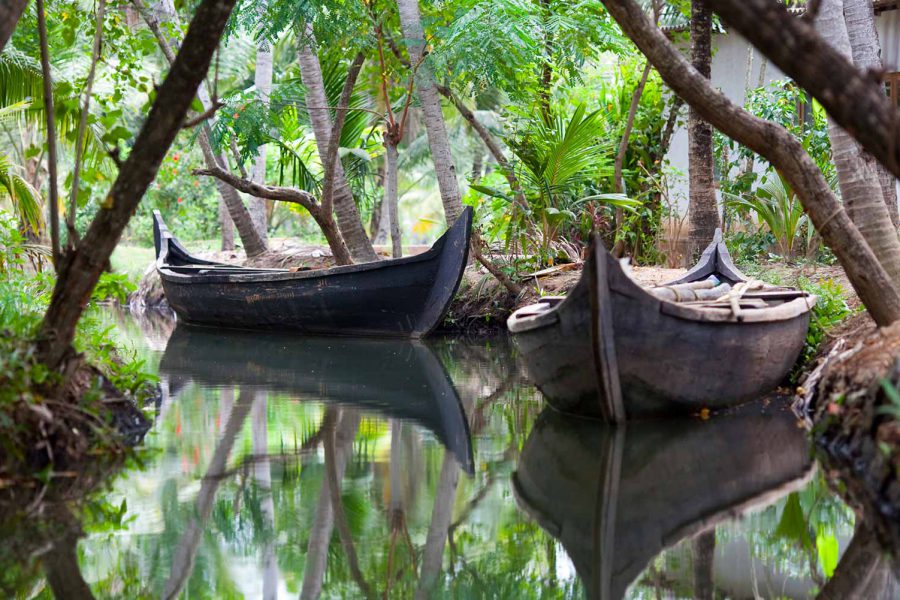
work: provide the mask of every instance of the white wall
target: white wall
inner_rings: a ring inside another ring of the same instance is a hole
[[[748,57],[752,49],[753,55],[750,88],[757,88],[763,56],[736,32],[714,36],[714,51],[711,78],[713,85],[720,90],[730,99],[740,105],[744,105]],[[684,124],[676,130],[666,157],[672,167],[683,174],[670,180],[670,194],[682,215],[686,215],[688,204],[688,137],[686,127],[686,107]],[[900,71],[900,11],[887,11],[876,17],[876,25],[881,43],[885,66],[888,71]],[[768,62],[765,73],[765,84],[787,78],[775,66]],[[758,172],[765,169],[765,163],[758,163],[755,168]]]

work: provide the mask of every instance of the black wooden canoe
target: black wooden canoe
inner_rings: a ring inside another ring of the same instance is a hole
[[[757,398],[781,384],[803,348],[815,297],[792,289],[770,288],[746,294],[765,307],[732,310],[728,304],[680,303],[661,299],[633,281],[595,236],[578,285],[565,297],[546,298],[537,304],[518,309],[507,321],[529,376],[554,408],[576,415],[601,418],[612,422],[721,408]],[[722,283],[737,284],[747,279],[733,266],[719,231],[697,265],[673,284],[696,283],[714,274]]]
[[[181,320],[194,324],[219,327],[292,331],[309,334],[420,337],[427,335],[439,324],[456,292],[467,262],[473,210],[468,206],[453,226],[427,251],[421,254],[397,259],[308,271],[246,268],[210,262],[192,256],[167,229],[158,211],[154,211],[154,238],[157,256],[157,267],[168,302]]]
[[[214,387],[229,386],[284,393],[298,399],[353,406],[386,417],[412,421],[432,433],[469,474],[474,470],[473,454],[467,417],[455,388],[440,360],[424,342],[395,339],[317,337],[261,332],[215,330],[188,326],[180,323],[172,334],[160,363],[159,372],[166,379],[170,389],[179,389],[191,381]]]
[[[767,505],[807,483],[814,470],[806,435],[786,406],[764,412],[755,403],[739,409],[740,414],[721,416],[707,422],[689,418],[644,422],[615,427],[596,421],[572,418],[547,409],[539,416],[524,446],[511,482],[518,505],[564,546],[585,588],[587,599],[620,600],[629,586],[660,552],[743,512]]]

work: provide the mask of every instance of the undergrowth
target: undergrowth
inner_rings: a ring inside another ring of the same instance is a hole
[[[122,438],[113,428],[121,423],[121,415],[131,410],[131,423],[142,418],[133,406],[156,392],[156,378],[144,372],[142,362],[117,350],[111,338],[111,329],[103,325],[95,302],[111,297],[120,299],[127,288],[120,277],[108,278],[79,323],[74,346],[82,359],[64,383],[60,374],[52,372],[36,359],[36,342],[41,320],[49,302],[54,280],[51,268],[41,268],[41,261],[32,256],[14,228],[7,228],[0,213],[0,482],[12,472],[26,472],[40,479],[51,478],[54,467],[93,454],[123,449]]]

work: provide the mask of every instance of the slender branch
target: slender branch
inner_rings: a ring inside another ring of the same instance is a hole
[[[522,291],[522,287],[505,274],[500,267],[496,266],[490,259],[484,256],[481,247],[485,243],[477,231],[472,232],[471,250],[476,259],[513,295],[518,296]]]
[[[437,90],[454,105],[459,113],[473,128],[486,146],[504,174],[513,192],[515,201],[526,214],[530,209],[526,197],[510,163],[494,137],[475,115],[453,92],[448,86],[437,85]]]
[[[66,224],[68,235],[68,240],[67,244],[70,249],[75,247],[78,241],[78,234],[75,224],[80,179],[86,131],[93,86],[98,62],[100,58],[103,32],[103,22],[106,4],[106,0],[98,0],[96,12],[96,20],[92,51],[92,59],[85,86],[84,99],[76,137],[76,151],[70,198],[66,219]]]
[[[366,57],[361,50],[355,56],[348,70],[346,80],[339,101],[326,153],[323,159],[324,177],[322,199],[322,207],[325,212],[330,213],[333,206],[333,193],[336,174],[335,163],[338,159],[338,152],[340,145],[341,132],[345,122],[352,93],[360,71]]]
[[[55,269],[59,272],[61,255],[59,233],[59,209],[57,143],[54,104],[53,100],[52,79],[50,64],[45,9],[43,0],[37,0],[36,4],[43,85],[43,97],[47,131],[49,186],[50,219],[52,258]]]
[[[209,176],[219,179],[237,190],[256,197],[298,204],[307,209],[310,213],[315,214],[319,212],[321,208],[313,194],[303,190],[288,187],[270,186],[238,177],[220,167],[203,169],[194,169],[193,174],[199,176]]]
[[[209,108],[202,113],[193,118],[187,120],[182,127],[184,129],[190,129],[200,124],[213,117],[219,109],[225,106],[223,102],[215,100],[210,108]]]

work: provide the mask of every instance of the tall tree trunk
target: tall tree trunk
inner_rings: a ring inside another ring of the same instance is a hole
[[[883,326],[900,319],[900,294],[866,242],[831,191],[824,177],[797,139],[780,126],[756,117],[734,104],[696,71],[660,31],[648,20],[635,0],[602,0],[604,5],[626,34],[648,58],[671,89],[700,112],[703,117],[725,134],[769,160],[784,176],[800,199],[814,226],[837,256],[855,289],[877,324]]]
[[[237,191],[221,181],[215,181],[222,202],[226,207],[232,223],[236,227],[248,259],[262,254],[267,251],[267,244],[260,236],[253,223],[250,214]],[[170,0],[160,0],[148,8],[139,0],[131,0],[156,38],[160,48],[170,65],[174,63],[175,55],[172,45],[179,45],[179,40],[168,38],[162,29],[160,22],[170,22],[179,27],[181,21]],[[210,128],[207,122],[200,126],[198,140],[207,168],[229,168],[224,154],[215,154],[210,141]],[[208,112],[212,107],[212,102],[204,84],[197,88],[197,96],[204,110]],[[222,248],[226,250],[226,242],[230,242],[231,249],[233,249],[233,231],[226,232],[223,228]]]
[[[715,192],[713,154],[713,134],[711,125],[703,120],[700,114],[694,107],[690,107],[688,121],[689,153],[689,209],[688,213],[690,254],[694,254],[707,245],[712,238],[715,230],[719,225],[719,217]],[[701,4],[700,0],[691,0],[691,61],[694,68],[706,79],[711,79],[712,11]]]
[[[550,0],[538,0],[542,10],[542,21],[543,29],[542,33],[544,46],[542,56],[541,70],[538,89],[539,101],[539,109],[545,123],[549,123],[551,118],[551,91],[553,75],[553,37],[549,30],[551,26],[549,22],[552,16]]]
[[[428,64],[423,62],[425,46],[424,33],[418,4],[418,0],[397,0],[403,36],[407,41],[411,64],[416,69],[415,74],[416,89],[422,108],[426,130],[446,218],[448,225],[454,223],[462,211],[462,204],[449,140],[433,73]]]
[[[38,359],[55,371],[70,353],[76,326],[90,298],[91,293],[131,217],[157,173],[161,162],[182,126],[197,89],[206,74],[212,57],[234,5],[234,0],[203,0],[196,11],[177,57],[163,83],[158,87],[156,98],[130,152],[108,194],[102,203],[85,236],[73,252],[69,253],[60,270],[39,334]]]
[[[257,52],[254,84],[255,82],[256,92],[261,102],[268,108],[273,79],[273,58],[271,44],[263,38],[257,43]],[[251,198],[249,205],[249,210],[254,224],[262,239],[267,243],[268,214],[267,209],[268,200],[261,198]],[[266,175],[266,161],[267,153],[266,144],[258,147],[258,154],[253,165],[251,176],[251,180],[258,183],[265,183]]]
[[[402,257],[402,246],[398,206],[399,202],[398,187],[398,151],[396,141],[386,132],[384,140],[386,150],[385,157],[385,168],[384,201],[388,205],[392,251],[392,258],[398,258]]]
[[[881,45],[875,23],[874,10],[872,0],[844,0],[843,10],[854,64],[860,69],[878,72],[884,68]],[[894,228],[900,227],[900,214],[898,214],[897,191],[897,179],[881,163],[876,163],[876,169],[878,173],[884,199]]]
[[[28,0],[4,0],[0,5],[0,51],[2,51],[12,34],[21,15],[28,3]]]
[[[80,534],[73,522],[63,533],[56,538],[51,547],[42,557],[42,561],[48,584],[55,598],[71,600],[93,600],[94,596],[83,576],[78,561],[77,545]],[[70,519],[75,520],[74,516]]]
[[[222,196],[220,196],[218,205],[219,207],[219,220],[221,235],[221,251],[233,251],[235,247],[234,242],[234,224],[228,211],[228,208]],[[217,189],[219,184],[217,183]]]
[[[49,198],[49,210],[52,258],[55,269],[59,272],[61,265],[60,240],[59,233],[59,212],[57,142],[56,137],[55,114],[52,87],[52,77],[50,65],[45,9],[43,0],[37,0],[36,4],[38,25],[43,86],[43,101],[46,120],[48,156]]]
[[[301,40],[298,55],[302,82],[306,89],[306,101],[319,155],[324,162],[330,144],[333,126],[319,60],[314,46],[315,42],[311,25],[307,25],[304,35],[305,39]],[[355,262],[371,262],[378,259],[364,228],[350,187],[339,159],[333,162],[334,176],[332,200],[339,230]]]
[[[833,157],[836,167],[842,196],[847,212],[896,286],[900,287],[900,238],[893,224],[885,202],[875,160],[859,146],[853,138],[829,116],[828,121]],[[844,56],[851,56],[851,49],[843,9],[843,0],[822,0],[816,20],[816,26],[822,37]]]

